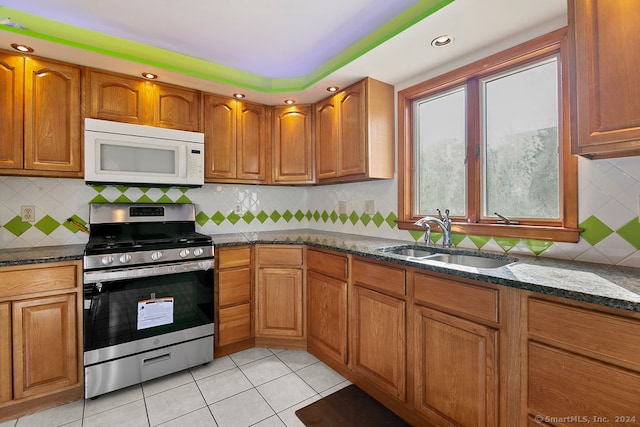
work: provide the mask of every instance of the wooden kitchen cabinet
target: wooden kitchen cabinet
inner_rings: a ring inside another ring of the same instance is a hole
[[[640,3],[631,1],[579,0],[568,0],[568,11],[571,49],[570,72],[573,87],[571,100],[572,116],[572,153],[594,158],[604,158],[640,155],[640,83],[637,78],[640,73],[640,57],[637,53],[637,47],[640,43],[640,28],[637,24],[640,19]]]
[[[349,263],[346,255],[313,249],[307,249],[307,311],[308,315],[307,336],[308,351],[323,359],[330,358],[340,365],[346,367],[348,360],[347,343],[348,339],[347,330]]]
[[[0,102],[0,117],[5,125],[0,140],[0,165],[5,175],[23,175],[79,177],[82,172],[82,148],[80,112],[81,78],[80,68],[70,64],[36,58],[0,53],[0,85],[4,97]]]
[[[558,415],[574,415],[591,421],[607,419],[609,423],[628,425],[639,425],[640,421],[637,392],[640,388],[640,315],[620,310],[613,310],[525,292],[522,303],[526,307],[527,321],[525,350],[526,362],[523,366],[523,394],[526,398],[526,414],[530,420],[537,416],[552,419],[548,424],[560,426],[581,424],[580,420],[563,421]]]
[[[240,101],[230,98],[209,94],[205,94],[203,102],[204,107],[205,159],[205,181],[210,182],[231,182],[264,183],[267,177],[266,168],[268,134],[266,106]]]
[[[338,182],[371,179],[392,179],[394,172],[394,90],[393,86],[370,78],[366,78],[327,99],[315,104],[316,166],[316,178],[318,182]]]
[[[257,268],[256,285],[256,342],[268,343],[289,342],[292,346],[297,342],[306,349],[305,312],[304,308],[305,294],[305,284],[303,276],[303,265],[304,261],[303,248],[299,246],[259,245],[256,249]]]
[[[199,119],[200,115],[200,93],[196,90],[165,84],[156,83],[142,79],[92,69],[88,71],[87,82],[87,117],[142,125],[146,125],[190,131],[200,131]]]
[[[273,113],[272,180],[274,184],[308,184],[314,182],[312,123],[312,114],[313,110],[310,105],[302,105],[298,106],[276,106]]]
[[[351,356],[349,365],[355,374],[401,402],[406,401],[406,300],[405,270],[354,258],[352,275],[353,285],[350,297],[350,319],[349,323]]]
[[[26,413],[82,398],[84,394],[83,385],[82,330],[81,314],[82,288],[81,283],[82,265],[81,261],[73,261],[4,267],[0,268],[0,320],[1,335],[0,343],[0,421],[21,416]]]
[[[238,247],[222,248],[218,250],[215,257],[216,263],[215,275],[216,293],[214,302],[215,306],[215,321],[216,329],[214,337],[215,347],[215,355],[220,356],[248,348],[253,347],[252,319],[251,315],[252,301],[252,287],[251,246],[246,246]]]

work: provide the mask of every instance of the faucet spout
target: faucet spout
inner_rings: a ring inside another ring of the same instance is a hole
[[[436,223],[443,231],[443,247],[452,247],[451,234],[451,221],[449,217],[449,210],[447,209],[442,219],[430,216],[426,216],[415,222],[414,225],[421,227],[425,227],[425,231],[429,230],[429,236],[431,231],[429,225],[430,222]]]

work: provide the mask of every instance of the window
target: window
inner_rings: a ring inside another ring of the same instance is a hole
[[[400,228],[411,229],[415,221],[424,215],[433,215],[439,210],[449,209],[454,223],[451,230],[455,233],[574,242],[578,241],[580,231],[577,227],[577,159],[570,155],[568,93],[566,66],[566,30],[562,29],[399,92],[399,213],[398,224]]]

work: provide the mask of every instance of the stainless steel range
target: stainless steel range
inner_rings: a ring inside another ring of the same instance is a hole
[[[84,257],[84,341],[85,397],[89,398],[213,360],[213,306],[214,290],[213,285],[214,251],[212,239],[195,231],[195,207],[191,204],[91,204],[89,216],[90,234]]]

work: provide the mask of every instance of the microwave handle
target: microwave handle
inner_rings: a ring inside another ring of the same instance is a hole
[[[179,145],[178,150],[179,166],[178,164],[179,170],[179,175],[182,179],[187,176],[188,161],[187,154],[187,143],[183,143]]]

